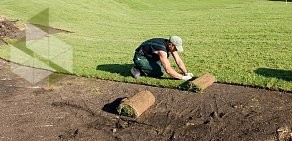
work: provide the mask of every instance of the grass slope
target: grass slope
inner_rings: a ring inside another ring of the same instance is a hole
[[[181,55],[189,71],[199,76],[207,72],[214,74],[220,82],[240,84],[292,91],[292,59],[291,55],[292,49],[292,9],[292,2],[287,4],[283,1],[253,0],[238,1],[230,0],[211,0],[207,1],[191,0],[110,0],[105,1],[99,0],[94,1],[82,0],[77,1],[65,0],[0,0],[0,13],[11,19],[18,19],[26,21],[46,8],[50,8],[50,26],[72,31],[72,34],[59,34],[55,36],[73,47],[74,53],[74,62],[73,69],[75,74],[82,76],[146,84],[169,87],[178,87],[183,81],[177,80],[146,78],[136,80],[131,77],[129,70],[131,66],[134,49],[144,40],[153,37],[167,37],[174,34],[181,36],[184,41],[185,51]],[[0,57],[9,59],[9,47],[0,47]]]

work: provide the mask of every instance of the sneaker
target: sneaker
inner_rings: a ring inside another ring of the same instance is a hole
[[[137,79],[141,77],[141,73],[140,70],[134,67],[131,68],[131,72],[133,76],[133,77]]]

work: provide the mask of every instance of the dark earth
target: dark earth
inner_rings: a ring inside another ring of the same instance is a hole
[[[197,93],[167,88],[163,88],[141,85],[117,82],[59,74],[53,74],[44,80],[36,84],[31,84],[21,77],[13,73],[13,71],[10,67],[12,63],[0,59],[0,107],[1,111],[0,118],[0,140],[6,141],[25,140],[33,141],[48,140],[76,140],[109,141],[114,140],[129,141],[146,140],[205,141],[236,141],[240,140],[247,141],[291,141],[292,135],[292,93],[275,91],[239,86],[216,83],[209,87],[202,93]],[[124,97],[130,97],[143,90],[149,90],[156,97],[156,102],[143,114],[138,118],[134,119],[117,115],[115,109],[119,100]]]

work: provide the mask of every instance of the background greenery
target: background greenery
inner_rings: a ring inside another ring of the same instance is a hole
[[[104,79],[129,82],[168,87],[177,87],[184,81],[178,80],[166,79],[144,78],[136,80],[132,78],[129,71],[131,67],[133,54],[136,47],[145,40],[154,37],[163,37],[167,38],[171,35],[178,35],[183,38],[185,51],[181,55],[189,71],[199,76],[207,72],[214,74],[219,82],[239,84],[292,91],[292,25],[292,3],[283,1],[255,0],[210,0],[206,1],[196,0],[99,0],[92,1],[88,0],[73,1],[69,0],[0,0],[0,14],[10,19],[26,21],[45,9],[49,7],[50,26],[75,32],[68,34],[58,34],[57,37],[73,47],[74,53],[74,64],[73,69],[75,74],[80,76],[93,77]],[[9,59],[9,50],[8,46],[2,46],[0,50],[0,58]]]

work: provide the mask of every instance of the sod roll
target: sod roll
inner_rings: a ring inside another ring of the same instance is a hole
[[[126,98],[122,100],[122,101],[118,107],[118,113],[121,115],[137,118],[138,117],[143,113],[155,103],[155,98],[153,94],[149,91],[142,91],[130,98]]]
[[[215,82],[216,82],[216,80],[215,76],[212,75],[212,74],[206,73],[208,74],[205,74],[192,81],[190,81],[188,85],[188,89],[191,91],[197,92],[201,92],[206,89],[206,88],[210,86]]]

